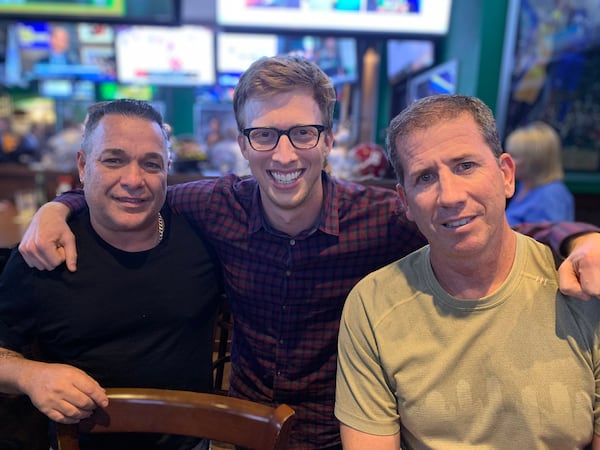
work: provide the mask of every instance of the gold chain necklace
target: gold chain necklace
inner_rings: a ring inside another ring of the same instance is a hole
[[[163,240],[165,227],[165,223],[163,218],[160,212],[158,214],[158,241],[159,243]]]

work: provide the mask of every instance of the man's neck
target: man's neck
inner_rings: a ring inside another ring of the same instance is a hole
[[[92,221],[92,226],[98,235],[106,242],[113,247],[125,252],[138,252],[150,250],[155,247],[161,242],[164,232],[164,220],[161,216],[154,224],[142,230],[130,230],[116,231],[95,225]]]
[[[509,228],[506,233],[502,233],[504,237],[498,241],[502,243],[498,246],[490,246],[475,257],[469,256],[462,258],[454,258],[450,261],[432,256],[431,263],[436,278],[445,291],[454,297],[466,300],[475,300],[480,299],[493,293],[502,285],[509,275],[513,264],[516,252],[516,234]]]

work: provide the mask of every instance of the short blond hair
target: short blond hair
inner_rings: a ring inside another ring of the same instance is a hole
[[[557,132],[549,125],[538,120],[526,126],[518,128],[509,134],[505,142],[505,151],[518,160],[520,177],[525,179],[534,187],[558,180],[563,180],[564,176],[561,155],[561,141]]]
[[[335,89],[330,78],[313,62],[295,55],[279,55],[272,57],[264,57],[257,60],[243,73],[234,92],[233,107],[237,125],[240,131],[249,125],[245,123],[244,107],[249,100],[254,99],[264,100],[276,95],[288,93],[294,90],[304,90],[312,95],[321,112],[323,125],[328,129],[332,129],[334,112],[337,99]]]

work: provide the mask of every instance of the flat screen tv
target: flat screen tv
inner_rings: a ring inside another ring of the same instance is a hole
[[[214,48],[214,32],[208,27],[191,25],[175,27],[139,26],[116,26],[115,48],[116,54],[118,80],[120,83],[164,85],[173,86],[198,86],[215,84],[216,78]]]
[[[242,33],[228,32],[219,32],[216,36],[216,54],[217,76],[217,84],[224,86],[235,86],[241,75],[250,65],[254,61],[263,56],[273,56],[277,54],[278,50],[278,37],[274,34]]]
[[[240,29],[292,30],[298,33],[325,32],[380,34],[393,35],[444,36],[448,30],[451,8],[451,0],[339,0],[335,2],[319,0],[216,0],[216,21],[219,26]]]
[[[38,91],[41,96],[58,99],[95,102],[95,86],[93,82],[88,80],[54,79],[46,79],[38,81]]]
[[[37,0],[21,0],[17,1],[0,1],[0,18],[10,18],[22,20],[88,21],[116,23],[167,25],[177,25],[180,21],[180,0],[69,0],[59,1]]]
[[[344,37],[279,34],[270,34],[231,32],[218,32],[217,37],[217,52],[216,56],[218,84],[224,86],[235,86],[242,72],[246,70],[251,63],[262,56],[272,56],[280,54],[296,54],[315,62],[329,75],[334,84],[351,83],[358,80],[357,48],[356,39]]]
[[[153,101],[156,89],[154,86],[148,85],[125,85],[114,82],[97,83],[97,96],[99,100],[104,101],[128,98],[146,101]]]
[[[287,35],[280,35],[278,42],[278,53],[283,54],[297,54],[317,63],[321,68],[332,80],[334,84],[352,83],[358,80],[357,43],[355,38],[346,37],[320,36],[305,35],[296,37]]]
[[[23,22],[14,22],[8,29],[5,70],[6,74],[5,80],[8,85],[25,85],[34,80],[58,78],[59,79],[80,79],[94,81],[116,80],[116,68],[113,42],[114,38],[113,29],[110,25],[104,24],[53,22]]]
[[[411,78],[407,82],[407,103],[409,104],[419,99],[429,96],[439,94],[451,94],[456,93],[457,89],[458,75],[458,63],[455,59],[433,67]]]
[[[432,66],[435,60],[435,52],[433,40],[401,40],[389,39],[387,42],[387,53],[386,57],[387,63],[387,76],[390,83],[394,84],[426,69]]]

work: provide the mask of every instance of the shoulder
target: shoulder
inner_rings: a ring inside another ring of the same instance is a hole
[[[351,291],[346,302],[345,309],[350,310],[358,308],[368,311],[370,315],[381,317],[391,310],[406,302],[411,300],[424,291],[428,289],[427,277],[429,261],[429,248],[426,246],[414,252],[367,275],[358,282]]]
[[[328,185],[332,188],[339,205],[340,211],[349,211],[353,210],[368,211],[386,211],[393,214],[401,215],[401,205],[399,197],[397,193],[394,189],[380,186],[369,185],[351,181],[345,181],[332,178]]]
[[[542,280],[551,280],[558,285],[558,275],[556,267],[556,262],[552,250],[548,246],[543,244],[528,236],[516,232],[519,247],[518,248],[517,258],[523,258],[524,262],[523,272],[532,278]]]

